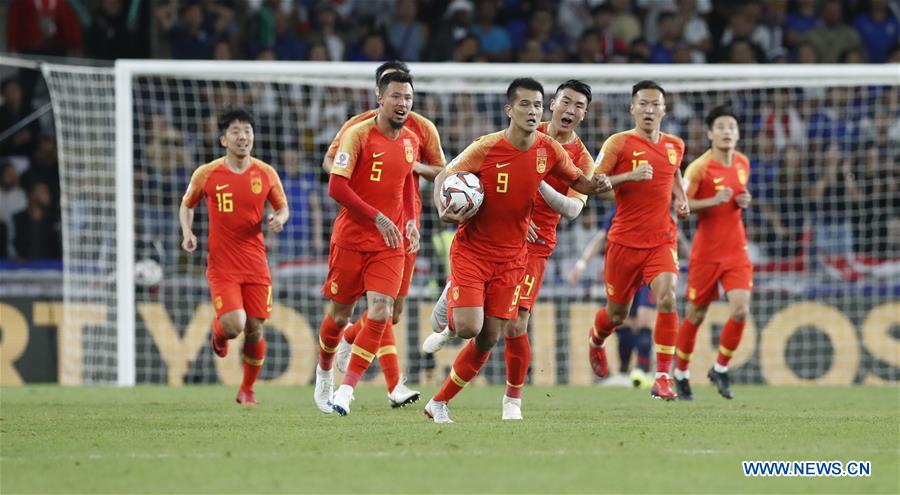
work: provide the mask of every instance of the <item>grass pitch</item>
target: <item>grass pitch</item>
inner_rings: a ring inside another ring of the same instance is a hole
[[[425,420],[420,410],[434,389],[426,386],[421,402],[404,410],[389,409],[383,387],[362,385],[349,417],[325,416],[312,405],[312,389],[260,386],[256,392],[261,406],[249,408],[234,404],[234,388],[217,386],[109,388],[34,386],[0,389],[0,493],[28,493],[447,493],[900,493],[900,387],[813,388],[736,387],[737,400],[721,400],[710,387],[696,386],[694,403],[651,401],[644,390],[574,387],[526,388],[522,422],[500,422],[501,387],[474,387],[463,392],[450,406],[455,425],[438,426]],[[873,473],[868,478],[744,478],[741,460],[871,460]]]

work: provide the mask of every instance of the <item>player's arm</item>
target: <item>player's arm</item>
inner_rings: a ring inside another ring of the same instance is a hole
[[[406,237],[409,242],[408,252],[413,253],[418,252],[420,245],[420,234],[416,225],[415,206],[414,195],[415,197],[415,188],[414,183],[417,179],[412,171],[407,176],[404,185],[403,198],[404,204],[405,232]]]
[[[561,194],[544,181],[540,181],[539,192],[543,198],[552,209],[567,219],[572,220],[576,218],[582,210],[585,204],[584,200],[579,197],[571,197]]]
[[[266,170],[272,184],[267,199],[275,211],[267,216],[267,225],[269,230],[276,233],[281,232],[289,217],[289,209],[283,187],[280,179],[274,169],[270,168]]]
[[[330,144],[323,159],[322,166],[323,170],[328,174],[331,174],[334,163],[335,156],[338,151],[341,139],[345,132],[351,125],[352,119],[345,122],[341,127]]]
[[[606,231],[602,229],[597,231],[582,251],[581,255],[574,265],[569,274],[568,279],[571,284],[577,283],[587,265],[587,262],[599,253],[603,245],[606,238]]]
[[[430,182],[434,182],[437,176],[444,167],[446,161],[441,146],[440,136],[434,124],[429,120],[422,118],[419,123],[423,127],[424,141],[421,145],[421,161],[417,160],[413,165],[413,169],[417,174]]]
[[[413,171],[430,182],[434,182],[437,176],[444,167],[437,165],[431,165],[423,163],[417,161],[413,165]]]
[[[688,201],[684,186],[682,175],[679,168],[675,173],[673,179],[673,187],[674,205],[677,216],[681,219],[687,218],[690,214],[691,210]]]
[[[194,215],[194,209],[204,194],[204,189],[208,173],[207,167],[200,167],[193,173],[190,183],[179,208],[179,223],[181,228],[183,240],[181,244],[183,249],[188,252],[192,252],[196,250],[197,246],[197,239],[192,230]]]
[[[456,224],[461,224],[474,216],[479,209],[471,204],[457,211],[452,211],[449,207],[445,209],[441,204],[441,190],[447,175],[458,172],[468,172],[477,174],[489,147],[481,138],[472,143],[449,163],[446,168],[442,169],[435,178],[435,183],[432,198],[436,209],[442,222]]]

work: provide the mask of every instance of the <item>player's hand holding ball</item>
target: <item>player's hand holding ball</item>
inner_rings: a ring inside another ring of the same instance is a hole
[[[633,181],[645,181],[653,179],[653,170],[652,166],[648,163],[641,163],[630,173]]]
[[[188,252],[194,252],[197,248],[197,239],[195,235],[191,232],[184,234],[181,245],[184,250]]]
[[[376,227],[382,235],[387,246],[391,248],[399,248],[402,244],[401,232],[393,222],[387,217],[383,213],[379,212],[375,218],[375,223]]]
[[[408,251],[407,252],[411,254],[419,251],[420,247],[420,234],[417,228],[415,219],[411,219],[407,221],[405,227],[406,234],[406,238],[409,243]]]
[[[277,216],[273,214],[268,214],[267,219],[268,229],[272,232],[278,233],[283,231],[283,223]]]

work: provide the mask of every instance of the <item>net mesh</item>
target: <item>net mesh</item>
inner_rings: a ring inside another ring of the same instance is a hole
[[[745,216],[756,275],[750,320],[730,368],[738,383],[879,383],[900,380],[900,246],[898,158],[900,133],[900,97],[897,86],[798,81],[794,78],[746,80],[678,80],[656,77],[670,94],[663,130],[683,137],[687,145],[685,165],[708,148],[703,116],[715,105],[729,102],[740,117],[742,139],[738,148],[751,158],[750,189],[755,199]],[[327,179],[320,166],[326,147],[347,117],[375,106],[370,76],[341,78],[224,71],[216,74],[172,75],[162,71],[132,77],[136,259],[151,259],[163,268],[161,282],[137,286],[137,383],[239,383],[238,351],[225,360],[214,359],[208,343],[212,311],[205,275],[207,215],[200,206],[194,222],[201,248],[191,256],[181,251],[177,209],[193,169],[221,155],[215,117],[231,104],[247,107],[257,118],[254,156],[274,165],[283,179],[292,215],[282,234],[267,237],[277,307],[267,326],[268,353],[261,379],[302,385],[312,381],[318,347],[317,332],[325,305],[319,290],[327,272],[328,238],[338,207],[327,195]],[[54,71],[48,77],[59,129],[64,199],[66,308],[92,308],[105,318],[65,340],[67,358],[81,361],[82,381],[112,379],[115,371],[115,290],[111,276],[115,255],[112,76],[98,72]],[[586,359],[586,334],[598,306],[605,302],[598,258],[592,259],[582,280],[570,284],[567,276],[584,246],[602,223],[609,205],[592,199],[580,218],[560,225],[560,242],[550,261],[530,328],[534,351],[530,384],[590,384],[594,380]],[[455,79],[417,78],[415,110],[435,121],[449,160],[476,137],[505,127],[505,78],[480,77],[476,65]],[[447,250],[453,230],[440,226],[427,200],[423,214],[424,240],[404,317],[395,325],[401,364],[412,382],[442,381],[459,347],[451,347],[435,356],[423,356],[417,348],[429,331],[429,311],[447,275]],[[594,87],[594,101],[578,132],[594,154],[608,135],[631,127],[629,82],[585,79]],[[698,336],[692,367],[700,375],[712,364],[728,309],[724,301],[712,305]],[[502,352],[496,352],[478,380],[501,383],[505,380]],[[694,224],[681,224],[685,262]],[[376,365],[366,379],[381,380]],[[682,299],[686,277],[682,275],[678,295]],[[544,81],[549,90],[559,82]]]

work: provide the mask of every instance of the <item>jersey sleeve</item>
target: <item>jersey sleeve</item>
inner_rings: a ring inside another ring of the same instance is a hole
[[[592,178],[593,174],[594,161],[584,145],[582,143],[581,152],[578,156],[575,166],[584,174],[586,178]],[[586,203],[587,200],[587,196],[571,188],[569,188],[567,195],[569,197],[577,198]]]
[[[267,166],[265,170],[270,182],[271,186],[267,199],[274,209],[277,210],[287,207],[287,201],[283,186],[277,173],[273,167]]]
[[[362,151],[364,135],[368,128],[367,126],[357,125],[345,131],[341,137],[337,153],[336,153],[331,173],[342,176],[351,179],[353,171]]]
[[[446,160],[441,145],[440,136],[436,127],[429,119],[422,118],[420,123],[422,130],[422,138],[420,159],[430,165],[445,166]]]
[[[610,175],[614,169],[618,160],[618,157],[624,145],[625,137],[623,134],[614,134],[605,141],[602,147],[597,160],[598,164],[594,172]]]
[[[212,166],[208,164],[197,168],[192,175],[188,188],[182,199],[182,205],[191,208],[195,208],[205,194],[205,186],[208,178],[212,170]]]
[[[685,171],[684,178],[686,185],[686,194],[689,199],[694,199],[701,182],[705,178],[708,161],[705,154],[689,165]]]
[[[551,138],[547,138],[554,153],[554,165],[550,171],[551,174],[567,183],[573,183],[580,177],[585,174],[575,165],[570,157],[563,147],[557,142]]]
[[[341,127],[332,141],[326,153],[326,158],[331,158],[333,159],[338,151],[340,140],[345,132],[351,127],[364,120],[368,117],[368,112],[364,112],[348,119]]]
[[[466,171],[464,172],[478,173],[490,147],[485,137],[481,137],[472,143],[449,163],[446,168],[446,174]]]

